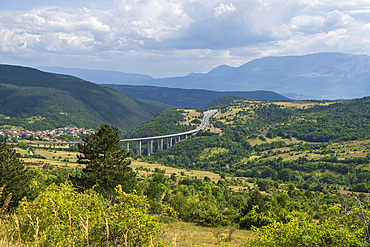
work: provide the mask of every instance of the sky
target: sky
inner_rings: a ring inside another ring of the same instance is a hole
[[[370,55],[370,0],[180,0],[58,0],[0,0],[0,63],[34,67],[41,66],[57,66],[69,68],[100,69],[145,74],[155,77],[183,76],[192,72],[204,73],[220,65],[239,66],[254,59],[269,56],[301,55],[322,52],[338,52]]]

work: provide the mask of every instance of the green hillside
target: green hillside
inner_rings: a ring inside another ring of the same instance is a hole
[[[355,186],[365,181],[365,187],[369,189],[370,183],[366,180],[358,179],[352,175],[354,171],[369,179],[369,154],[370,104],[369,97],[343,102],[306,101],[294,102],[263,102],[240,99],[235,99],[226,106],[226,102],[217,115],[211,119],[210,125],[206,130],[193,137],[183,141],[169,149],[156,151],[149,157],[143,157],[145,160],[171,166],[189,169],[197,169],[230,174],[230,176],[263,178],[270,177],[273,181],[282,180],[288,182],[300,181],[300,176],[309,176],[304,179],[319,178],[323,179],[329,176],[334,182],[329,183],[346,184],[350,190],[359,191],[368,191],[364,189],[360,190]],[[288,179],[278,175],[284,168],[289,169],[283,171],[289,173]],[[274,175],[262,175],[260,172],[268,168]]]
[[[183,132],[195,129],[195,127],[191,125],[181,124],[179,123],[185,121],[185,117],[183,114],[186,112],[182,109],[172,108],[159,113],[158,115],[149,121],[141,125],[137,128],[127,133],[125,137],[128,138],[134,138],[145,137],[170,134]]]
[[[110,123],[122,129],[131,129],[150,119],[159,112],[170,106],[159,103],[153,104],[150,102],[138,101],[116,91],[70,76],[42,72],[35,69],[23,67],[6,65],[0,65],[0,115],[0,125],[4,125],[21,126],[30,130],[43,129],[47,129],[65,126],[77,126],[90,128],[94,128],[103,123]]]
[[[226,96],[219,98],[213,101],[204,107],[207,109],[214,109],[221,108],[233,105],[233,104],[237,104],[238,100],[246,100],[248,99],[243,97],[237,96]]]
[[[262,90],[254,91],[226,91],[222,92],[200,89],[191,89],[175,88],[151,86],[124,85],[108,84],[102,84],[106,87],[111,88],[137,99],[145,99],[158,101],[163,103],[182,108],[200,108],[204,107],[212,101],[225,96],[236,96],[259,100],[288,100],[290,99],[272,91],[266,91]]]

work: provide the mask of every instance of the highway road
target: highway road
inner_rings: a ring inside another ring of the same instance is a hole
[[[146,137],[141,138],[125,139],[120,140],[121,142],[136,141],[142,141],[149,140],[162,139],[180,136],[197,133],[198,132],[203,129],[207,127],[209,123],[209,119],[219,110],[210,110],[203,113],[204,115],[202,123],[199,127],[193,130],[188,131],[179,133],[166,135],[162,136]]]

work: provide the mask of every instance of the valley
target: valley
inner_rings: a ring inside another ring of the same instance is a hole
[[[217,106],[218,113],[211,118],[208,127],[167,149],[160,150],[155,144],[153,152],[149,157],[145,151],[140,156],[133,150],[130,155],[130,167],[137,175],[137,193],[148,199],[150,204],[149,214],[162,214],[171,208],[161,220],[161,228],[165,231],[161,239],[166,241],[172,246],[222,246],[253,246],[256,241],[263,241],[264,231],[270,231],[269,235],[274,236],[277,223],[283,230],[298,219],[307,230],[324,220],[330,221],[335,217],[342,226],[336,230],[326,226],[335,237],[339,230],[345,237],[362,236],[363,220],[353,222],[358,232],[346,229],[345,223],[354,220],[357,215],[356,199],[365,205],[368,192],[370,169],[370,138],[368,134],[370,102],[369,98],[365,98],[342,102],[324,101],[261,101],[235,97],[223,97],[211,103],[204,109],[170,109],[160,113],[156,117],[130,132],[125,133],[123,138],[129,138],[171,134],[195,129],[201,123],[202,111]],[[85,165],[79,163],[77,146],[73,146],[71,151],[62,141],[56,141],[55,145],[29,145],[20,140],[13,146],[17,155],[30,168],[34,170],[33,181],[37,183],[40,189],[55,183],[59,184],[84,171]],[[324,230],[316,230],[314,234],[326,234]],[[147,150],[147,143],[143,142],[142,150]],[[333,241],[333,247],[340,242]],[[339,237],[337,241],[345,241]]]

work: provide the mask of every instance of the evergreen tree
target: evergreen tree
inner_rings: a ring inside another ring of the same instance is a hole
[[[81,154],[77,156],[79,164],[87,165],[79,176],[72,177],[72,181],[79,187],[85,189],[91,189],[95,184],[99,186],[95,189],[99,192],[106,195],[109,194],[114,193],[114,188],[120,184],[125,192],[132,192],[136,185],[136,175],[129,166],[132,161],[128,159],[129,155],[124,149],[119,146],[120,137],[119,135],[118,128],[103,123],[94,134],[88,135],[84,138],[84,143],[78,145],[78,149]]]
[[[29,180],[26,169],[22,161],[16,157],[16,152],[12,149],[5,143],[0,143],[0,187],[5,186],[4,190],[0,198],[0,205],[3,205],[5,199],[11,192],[11,200],[9,205],[9,209],[16,207],[21,199],[28,194],[30,190],[29,185]]]

